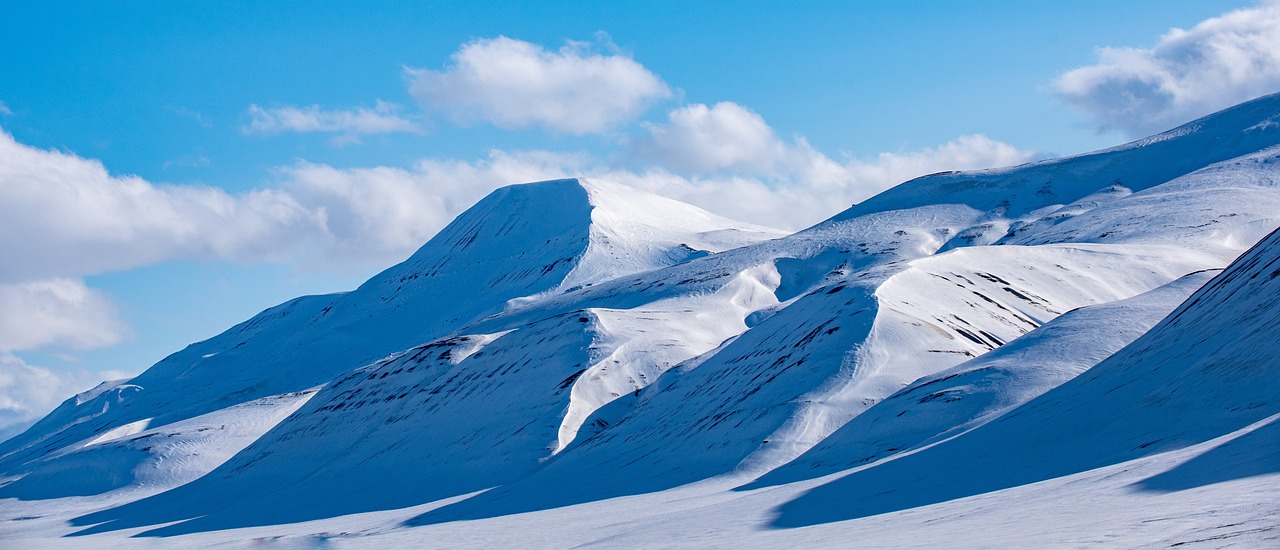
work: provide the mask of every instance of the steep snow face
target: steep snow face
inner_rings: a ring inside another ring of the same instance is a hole
[[[1091,369],[993,421],[956,438],[832,482],[783,507],[776,525],[795,526],[862,517],[1041,481],[1201,443],[1233,432],[1280,414],[1280,363],[1274,355],[1276,328],[1280,322],[1280,230],[1244,254],[1146,334]],[[1254,475],[1277,472],[1274,458],[1257,452],[1234,458],[1233,472],[1196,473],[1175,483],[1187,487],[1229,479],[1234,475]],[[1145,486],[1158,487],[1161,483],[1152,479]]]
[[[778,275],[770,264],[742,271],[738,276],[714,292],[675,297],[656,301],[639,308],[625,309],[593,308],[595,338],[593,345],[600,357],[573,382],[570,402],[561,421],[555,452],[564,451],[578,436],[579,429],[602,407],[624,397],[638,397],[639,392],[676,364],[701,355],[747,330],[746,319],[756,311],[779,304],[773,292],[778,287]],[[592,418],[592,430],[607,428],[615,419],[605,416]]]
[[[1176,247],[1162,246],[1124,248],[1081,245],[1048,245],[1034,248],[1002,247],[962,249],[913,261],[908,269],[896,273],[875,288],[875,319],[867,336],[840,360],[843,371],[826,384],[803,396],[796,412],[779,429],[763,438],[769,442],[742,464],[757,473],[774,468],[826,438],[835,429],[914,380],[944,370],[967,358],[983,356],[1021,338],[1029,331],[1072,309],[1123,299],[1152,289],[1191,271],[1221,265],[1213,255],[1189,253]]]
[[[405,262],[379,274],[356,290],[345,294],[299,298],[268,310],[214,338],[193,345],[169,357],[121,387],[64,407],[25,433],[0,445],[0,472],[22,472],[30,460],[147,418],[156,427],[269,395],[300,391],[326,382],[340,374],[421,343],[445,336],[470,322],[572,284],[585,285],[637,271],[646,271],[717,251],[778,236],[778,231],[719,218],[699,209],[612,184],[574,180],[559,180],[501,188],[462,215]]]
[[[614,183],[597,180],[578,180],[586,191],[592,205],[589,247],[559,288],[571,288],[680,263],[688,260],[782,236],[787,233],[773,229],[729,220],[693,206]]]

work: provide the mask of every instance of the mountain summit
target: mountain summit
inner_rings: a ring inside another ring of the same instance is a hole
[[[692,206],[616,184],[568,179],[509,186],[495,191],[460,216],[405,261],[373,277],[353,292],[302,297],[269,309],[219,335],[175,353],[126,384],[106,385],[70,400],[26,433],[0,444],[0,464],[16,463],[123,426],[157,425],[184,420],[250,400],[315,388],[343,373],[452,332],[465,325],[537,298],[632,273],[652,270],[700,256],[781,236],[778,230],[728,220]]]

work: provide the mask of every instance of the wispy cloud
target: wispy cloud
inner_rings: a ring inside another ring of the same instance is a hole
[[[8,107],[6,103],[0,100],[0,115],[11,115],[13,114],[12,110]]]
[[[206,156],[202,154],[195,154],[193,155],[188,155],[165,161],[162,166],[165,169],[177,167],[200,167],[210,165],[210,159]]]
[[[406,133],[420,133],[424,131],[420,125],[399,115],[400,107],[393,103],[377,101],[373,109],[361,107],[352,109],[326,110],[317,105],[302,107],[290,106],[267,108],[254,104],[247,109],[252,121],[242,129],[247,133],[274,134],[290,132],[301,133],[332,133],[341,134],[333,141],[337,146],[359,142],[361,136],[373,134]]]
[[[603,132],[637,116],[654,100],[670,97],[671,91],[659,77],[639,63],[604,42],[603,46],[612,51],[603,54],[596,45],[571,41],[557,51],[549,51],[536,44],[500,36],[467,43],[451,56],[451,64],[442,70],[406,68],[411,92],[428,112],[442,113],[463,124],[481,121],[506,129],[541,127],[558,132],[581,134]]]
[[[200,126],[206,128],[212,127],[212,120],[204,114],[198,111],[190,109],[186,107],[174,105],[169,105],[165,108],[172,113],[180,117],[189,119],[195,122]]]
[[[1253,8],[1237,10],[1202,22],[1187,30],[1174,28],[1164,35],[1153,48],[1127,48],[1107,47],[1098,49],[1098,63],[1066,72],[1054,82],[1053,89],[1063,100],[1094,118],[1100,130],[1120,130],[1133,137],[1149,135],[1254,97],[1280,91],[1280,3],[1268,2]]]

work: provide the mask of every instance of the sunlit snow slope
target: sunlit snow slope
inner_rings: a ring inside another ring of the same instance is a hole
[[[1280,362],[1275,353],[1275,339],[1280,320],[1280,230],[1233,263],[1146,334],[1091,369],[993,421],[962,436],[880,466],[855,473],[824,486],[781,508],[778,525],[805,525],[888,512],[1041,481],[1180,448],[1223,436],[1280,414]],[[1265,445],[1222,462],[1218,471],[1174,472],[1143,481],[1144,487],[1167,490],[1269,473],[1280,473],[1280,463]]]
[[[154,428],[271,395],[303,391],[404,349],[448,334],[468,322],[503,310],[531,295],[550,294],[569,284],[650,270],[727,248],[778,236],[773,230],[726,220],[691,206],[608,183],[562,180],[505,188],[493,193],[445,228],[413,256],[349,293],[303,297],[270,309],[220,335],[177,352],[126,384],[77,397],[19,436],[0,445],[0,468],[13,474],[112,430],[145,421]],[[86,485],[101,485],[101,480],[85,478]]]

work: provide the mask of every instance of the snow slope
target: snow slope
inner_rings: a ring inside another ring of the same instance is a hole
[[[108,431],[78,447],[72,446],[53,452],[36,462],[33,471],[0,488],[0,498],[11,497],[28,500],[94,495],[125,487],[145,495],[195,480],[240,451],[307,401],[316,391],[310,390],[258,399],[157,428],[150,428],[153,419],[145,419]]]
[[[1168,284],[1131,298],[1078,308],[1059,317],[1008,344],[949,369],[919,379],[850,421],[799,458],[764,475],[756,485],[771,485],[832,474],[954,437],[989,421],[1080,374],[1142,335],[1217,272],[1195,272]],[[1123,318],[1127,323],[1114,322]]]
[[[874,515],[1057,478],[1209,441],[1265,421],[1270,422],[1280,414],[1280,363],[1273,351],[1280,318],[1280,230],[1270,235],[1193,295],[1148,333],[1091,369],[997,419],[962,436],[830,482],[781,507],[775,526],[800,526]],[[1141,481],[1135,489],[1175,490],[1254,475],[1280,473],[1280,463],[1263,447],[1235,458],[1231,468],[1175,472]],[[1267,437],[1275,428],[1263,427],[1258,437]]]
[[[936,373],[1009,341],[1072,308],[1130,297],[1170,282],[1190,272],[1221,266],[1280,221],[1274,146],[1195,171],[1185,158],[1179,161],[1190,173],[1107,202],[1113,207],[1088,216],[1098,225],[1137,227],[1141,237],[1088,239],[1066,232],[1061,245],[1041,241],[1037,247],[966,246],[941,253],[966,224],[993,214],[974,211],[972,204],[940,204],[831,220],[797,235],[764,245],[819,249],[800,256],[810,268],[821,265],[799,296],[714,353],[673,370],[623,411],[608,411],[612,426],[529,478],[421,518],[424,523],[480,518],[655,491],[726,474],[753,477],[793,459],[872,406],[918,378]],[[1069,161],[1025,167],[1011,178],[1015,189],[1034,176],[1068,179],[1091,168],[1096,159],[1089,155]],[[1126,166],[1163,162],[1166,151],[1145,148],[1179,138],[1175,136],[1110,152]],[[1274,115],[1280,98],[1260,99]],[[947,198],[969,200],[966,186]],[[1191,216],[1178,213],[1186,203],[1198,206]],[[788,263],[774,259],[785,282]],[[1215,176],[1240,171],[1239,179]],[[1186,224],[1194,215],[1205,223]]]
[[[1136,522],[1149,502],[1172,502],[1188,527],[1213,527],[1192,517],[1198,493],[1249,523],[1270,521],[1247,506],[1261,495],[1229,480],[1179,489],[1200,466],[1161,478],[1169,468],[1205,451],[1223,456],[1230,476],[1275,477],[1258,440],[1274,432],[1268,377],[1277,236],[1269,238],[1198,292],[1196,288],[1280,223],[1280,98],[1269,95],[1139,142],[1092,154],[997,170],[936,175],[913,180],[793,236],[723,219],[692,207],[602,181],[562,180],[505,187],[481,201],[406,260],[348,293],[296,299],[174,355],[132,380],[108,384],[71,400],[26,432],[0,447],[0,542],[72,535],[106,545],[126,534],[201,544],[235,539],[220,532],[375,545],[429,535],[441,547],[469,540],[543,545],[665,543],[663,525],[686,535],[722,523],[724,536],[690,540],[736,546],[748,540],[838,545],[842,530],[864,525],[909,527],[952,516],[957,529],[1004,523],[985,507],[1007,508],[1020,497],[1043,503],[1028,516],[1052,524],[1054,493],[1105,497],[1129,507],[1122,517]],[[570,521],[595,533],[556,536]],[[1194,290],[1192,297],[1164,322],[1155,322]],[[318,536],[336,525],[348,534]]]
[[[0,445],[0,472],[11,474],[27,471],[37,461],[114,429],[146,420],[156,428],[271,395],[304,391],[364,365],[450,333],[467,322],[512,306],[528,296],[551,292],[568,284],[657,268],[695,256],[777,236],[773,230],[725,220],[694,207],[613,184],[572,180],[560,180],[500,189],[458,218],[406,261],[379,274],[353,292],[300,298],[270,309],[212,339],[189,346],[121,386],[70,401],[24,433]],[[674,216],[661,225],[647,209],[657,207]]]

